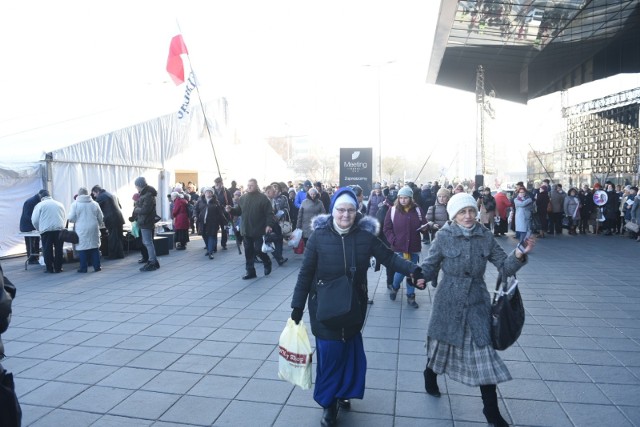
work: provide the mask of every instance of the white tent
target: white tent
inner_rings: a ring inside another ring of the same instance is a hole
[[[201,107],[192,107],[189,119],[178,119],[175,102],[167,109],[166,102],[150,106],[143,111],[132,108],[116,109],[32,127],[22,131],[24,124],[8,121],[3,122],[0,134],[0,221],[2,228],[0,238],[0,257],[25,252],[23,237],[18,234],[20,214],[25,200],[45,188],[68,209],[79,187],[83,186],[89,189],[97,184],[118,196],[122,205],[124,216],[128,217],[133,207],[132,195],[136,191],[133,182],[140,175],[159,191],[159,214],[166,219],[170,218],[166,197],[174,183],[176,170],[192,170],[209,177],[217,176],[213,154]],[[208,104],[205,108],[208,122],[212,131],[213,144],[216,148],[224,146],[224,122],[226,115],[226,104],[220,101]],[[172,113],[157,115],[159,109]],[[141,120],[143,116],[155,118]]]

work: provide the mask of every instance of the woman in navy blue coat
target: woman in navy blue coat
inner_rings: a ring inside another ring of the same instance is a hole
[[[363,215],[357,211],[358,202],[354,191],[349,188],[342,188],[334,194],[328,215],[318,215],[313,221],[313,231],[309,238],[291,303],[292,311],[291,318],[297,323],[301,320],[306,303],[308,307],[312,332],[316,339],[317,361],[317,372],[313,399],[324,408],[321,426],[332,426],[336,424],[338,403],[344,408],[349,408],[351,398],[363,399],[365,385],[366,361],[361,333],[364,323],[367,305],[367,271],[370,265],[370,257],[374,256],[382,264],[414,279],[417,287],[425,288],[420,267],[399,257],[377,238],[380,225],[375,218]],[[339,323],[318,320],[316,316],[318,305],[327,303],[317,299],[316,286],[319,280],[327,281],[336,279],[346,274],[350,279],[353,295],[349,320]],[[351,272],[351,264],[355,263],[355,272]]]

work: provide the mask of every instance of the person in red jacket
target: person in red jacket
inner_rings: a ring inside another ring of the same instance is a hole
[[[505,236],[508,230],[508,211],[511,206],[511,203],[506,194],[503,190],[498,190],[495,196],[494,195],[496,206],[496,218],[500,217],[499,218],[499,223],[496,223],[494,227],[494,236]]]
[[[177,250],[184,250],[189,240],[189,232],[190,224],[188,212],[188,204],[183,195],[177,192],[171,192],[171,198],[173,202],[172,216],[173,220],[173,228],[175,233],[176,247]]]

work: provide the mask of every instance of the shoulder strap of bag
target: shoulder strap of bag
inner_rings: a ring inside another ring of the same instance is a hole
[[[351,280],[353,281],[355,277],[356,268],[355,261],[355,247],[356,245],[355,238],[352,245],[352,258],[350,270],[351,276]]]
[[[396,207],[394,206],[392,206],[391,211],[391,219],[392,223],[393,223],[396,211]],[[420,221],[422,221],[422,214],[420,209],[416,204],[416,210]]]
[[[496,283],[496,287],[495,292],[493,298],[493,303],[495,303],[500,295],[501,295],[501,292],[505,292],[505,293],[510,289],[506,288],[508,287],[508,277],[504,272],[504,270],[500,270],[498,276]],[[513,277],[516,278],[516,276],[514,273]],[[501,286],[502,284],[502,288],[501,290]]]

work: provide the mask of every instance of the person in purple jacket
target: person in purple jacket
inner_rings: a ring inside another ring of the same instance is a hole
[[[419,257],[422,246],[422,240],[421,233],[427,233],[427,223],[425,215],[417,204],[413,201],[413,191],[410,187],[406,186],[399,190],[396,201],[393,207],[388,211],[384,221],[383,231],[385,236],[390,244],[392,250],[405,259],[415,263],[419,263]],[[408,277],[406,287],[407,301],[408,305],[414,308],[419,308],[415,298],[415,289]],[[389,295],[391,300],[395,300],[402,281],[405,276],[400,273],[396,273],[394,277],[392,288]]]

